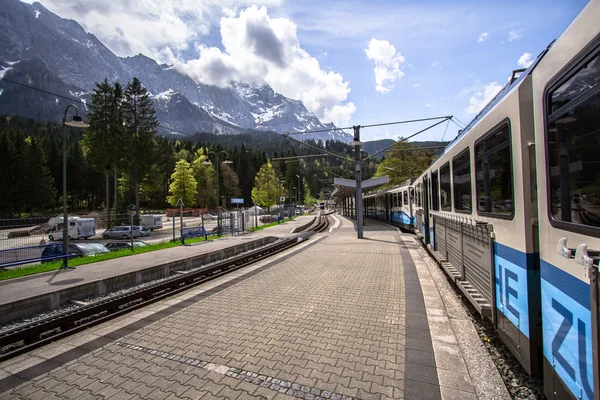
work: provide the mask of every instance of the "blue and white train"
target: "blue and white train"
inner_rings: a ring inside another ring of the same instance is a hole
[[[458,136],[421,176],[400,186],[364,196],[365,214],[414,231],[481,314],[494,322],[500,336],[530,374],[543,376],[545,396],[554,399],[600,399],[598,265],[600,249],[600,0],[592,0],[558,40],[541,53],[528,69],[514,72],[510,82]]]

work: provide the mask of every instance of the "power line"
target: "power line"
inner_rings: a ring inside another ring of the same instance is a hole
[[[366,128],[384,126],[402,124],[427,121],[439,119],[445,119],[453,117],[451,116],[442,116],[438,117],[424,118],[421,119],[407,120],[375,124],[365,125],[360,125],[360,128]],[[336,128],[316,130],[303,131],[299,132],[285,132],[284,136],[303,134],[315,133],[324,132],[329,132],[333,130],[341,130],[352,129],[355,127],[351,126],[353,127]]]
[[[351,159],[347,157],[341,156],[323,149],[301,141],[294,138],[288,135],[289,136],[284,136],[289,139],[311,148],[316,149],[314,150],[320,151],[329,155],[335,157],[342,159],[346,161],[351,161]]]
[[[446,121],[446,120],[451,118],[451,115],[450,117],[446,117],[446,119],[439,121],[434,124],[430,125],[430,126],[419,131],[407,137],[400,140],[385,148],[374,153],[363,159],[364,160],[370,159],[371,158],[378,154],[388,150],[389,149],[400,143],[405,142],[409,139],[436,126]]]
[[[288,160],[292,160],[304,158],[319,157],[325,157],[328,155],[324,154],[314,154],[312,155],[295,156],[287,157],[283,157],[273,158],[272,161]]]
[[[454,120],[455,119],[464,126],[466,126],[466,124],[465,124],[460,120],[454,116]]]
[[[464,130],[464,126],[459,125],[459,124],[454,118],[450,120],[458,127],[458,128],[462,130],[463,128]]]
[[[62,95],[28,85],[5,78],[1,78],[0,82],[7,82],[12,84],[30,89],[36,91],[59,98],[64,99],[71,102],[81,104],[86,107],[95,108],[100,107],[92,103],[88,103],[78,99]],[[158,127],[187,136],[193,136],[196,134],[192,134],[180,131],[173,128],[167,127],[159,124]]]
[[[441,140],[443,143],[444,138],[448,128],[450,121],[450,119],[449,119],[446,126],[443,134]]]

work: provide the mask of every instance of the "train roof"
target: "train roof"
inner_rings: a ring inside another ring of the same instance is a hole
[[[480,121],[499,103],[514,89],[518,87],[528,75],[530,75],[537,66],[541,60],[552,46],[554,42],[553,40],[537,57],[531,65],[524,70],[522,70],[519,76],[515,78],[514,75],[518,70],[513,71],[513,75],[510,80],[498,93],[469,123],[445,148],[443,153],[446,153]]]

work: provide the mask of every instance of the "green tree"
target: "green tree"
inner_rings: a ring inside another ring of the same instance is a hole
[[[93,107],[87,115],[90,125],[84,137],[85,151],[86,155],[97,170],[105,174],[105,207],[107,218],[110,214],[110,191],[109,172],[113,170],[114,188],[114,199],[115,215],[117,214],[118,200],[117,185],[119,167],[122,162],[124,151],[123,140],[123,114],[122,109],[123,91],[121,85],[117,82],[112,86],[106,78],[103,82],[97,83],[92,96]]]
[[[133,81],[128,84],[124,92],[123,107],[123,114],[125,126],[126,139],[124,145],[129,149],[126,159],[129,172],[133,181],[135,202],[136,209],[139,214],[139,186],[147,172],[153,163],[154,143],[153,139],[156,134],[158,124],[152,99],[146,90],[138,79],[134,77]]]
[[[252,191],[252,199],[257,204],[264,207],[271,207],[277,203],[278,188],[278,184],[275,172],[270,161],[267,161],[267,163],[262,165],[255,177],[255,185]]]
[[[304,180],[303,191],[303,203],[308,206],[309,205],[316,203],[317,201],[312,195],[310,189],[309,184],[307,180]]]
[[[196,195],[197,183],[194,177],[192,166],[185,160],[181,160],[176,163],[175,170],[171,178],[170,191],[171,195],[167,196],[167,202],[172,206],[176,205],[179,198],[181,198],[186,206],[192,206],[196,204]]]
[[[389,185],[399,185],[408,179],[417,177],[430,165],[433,159],[433,154],[425,150],[421,150],[417,147],[412,147],[408,142],[401,142],[396,144],[379,165],[373,177],[378,177],[387,175],[390,179]]]
[[[196,202],[199,206],[206,207],[211,207],[216,205],[216,195],[215,172],[213,164],[207,165],[203,164],[207,159],[206,151],[203,147],[196,151],[192,165],[194,176],[198,184],[197,187]]]

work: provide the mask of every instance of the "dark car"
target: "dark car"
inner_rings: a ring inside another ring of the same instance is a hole
[[[91,256],[109,252],[107,247],[100,243],[69,243],[68,247],[69,251],[69,255],[77,257],[86,256]],[[49,262],[59,258],[64,255],[64,248],[62,243],[45,245],[41,257],[42,262]]]
[[[124,249],[130,249],[131,247],[131,243],[129,242],[111,242],[106,244],[106,247],[111,251],[116,251]],[[143,247],[148,245],[144,242],[140,241],[134,241],[133,244],[134,247]]]
[[[259,219],[261,223],[269,223],[276,222],[277,220],[277,216],[269,215],[264,215],[259,218]]]

